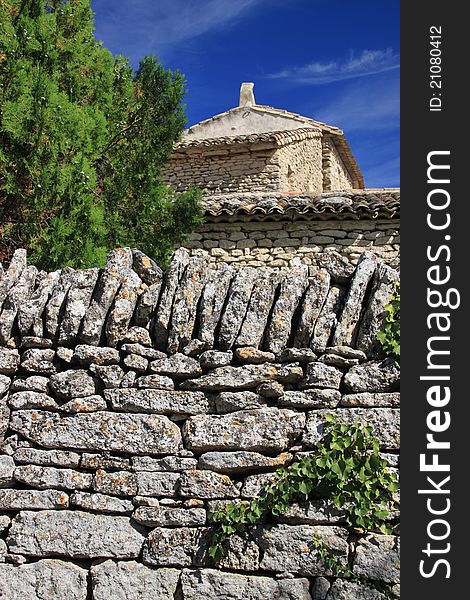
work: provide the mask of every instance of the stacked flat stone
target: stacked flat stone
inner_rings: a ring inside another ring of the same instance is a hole
[[[184,250],[178,250],[166,274],[137,250],[119,249],[111,253],[106,269],[41,274],[27,266],[25,252],[18,252],[0,279],[0,329],[5,340],[0,348],[0,597],[7,599],[154,599],[216,600],[272,598],[322,600],[384,599],[383,594],[365,585],[333,577],[321,559],[308,547],[313,535],[318,535],[339,559],[366,580],[391,584],[398,597],[399,565],[399,535],[353,535],[345,528],[344,513],[321,498],[291,507],[288,512],[243,537],[235,536],[227,543],[226,555],[216,569],[207,555],[212,532],[206,513],[225,504],[255,497],[276,469],[312,451],[320,438],[327,414],[334,412],[339,421],[349,423],[358,419],[374,427],[383,455],[393,469],[398,465],[399,433],[399,373],[393,363],[380,356],[374,339],[398,274],[366,253],[353,273],[336,276],[324,269],[311,279],[303,266],[287,272],[252,269],[242,275],[226,267],[211,272],[207,257],[190,258]]]

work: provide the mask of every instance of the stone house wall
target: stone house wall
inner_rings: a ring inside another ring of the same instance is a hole
[[[296,600],[386,600],[373,586],[388,584],[396,598],[399,594],[399,535],[359,534],[347,531],[342,511],[332,510],[326,498],[292,506],[289,512],[253,531],[249,538],[232,537],[223,562],[214,566],[206,554],[212,532],[206,513],[223,503],[253,498],[270,479],[274,470],[314,450],[328,412],[344,422],[359,420],[372,426],[391,469],[398,467],[399,431],[399,370],[381,356],[375,339],[398,274],[370,253],[364,253],[353,273],[333,261],[309,278],[307,268],[273,269],[245,268],[237,271],[225,263],[212,270],[208,256],[190,257],[183,248],[177,251],[166,273],[139,251],[120,248],[111,254],[105,269],[67,270],[46,274],[27,264],[25,251],[17,251],[0,281],[0,597],[10,600],[20,597],[26,600],[107,600],[114,598],[149,600],[226,600],[278,598]],[[315,534],[361,577],[361,584],[332,576],[314,551],[305,551]]]
[[[354,183],[343,162],[334,143],[329,135],[324,135],[322,141],[323,163],[323,191],[338,190],[347,190],[354,188]]]

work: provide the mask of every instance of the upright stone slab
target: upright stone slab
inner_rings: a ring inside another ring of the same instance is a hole
[[[214,344],[214,337],[216,328],[221,318],[222,312],[229,288],[231,282],[235,274],[234,268],[222,262],[212,274],[205,286],[201,299],[198,324],[199,326],[198,338],[203,342],[206,348],[212,348]]]
[[[138,297],[142,282],[139,276],[133,271],[129,271],[123,279],[119,290],[115,297],[114,302],[106,322],[105,333],[106,331],[106,339],[109,346],[115,347],[124,339],[127,332],[137,303]]]
[[[45,336],[51,339],[55,339],[58,334],[59,330],[61,311],[63,305],[66,300],[67,294],[74,280],[74,269],[67,267],[62,269],[57,283],[52,291],[51,295],[46,304],[45,310],[44,329]]]
[[[67,346],[76,341],[83,318],[88,310],[95,285],[100,271],[96,268],[73,272],[67,295],[64,314],[61,320],[59,331],[59,342]]]
[[[26,267],[27,263],[27,254],[25,249],[16,249],[12,257],[8,270],[1,275],[0,282],[0,311],[7,296],[11,288],[17,281]]]
[[[16,282],[10,289],[3,304],[3,309],[0,315],[0,343],[5,344],[12,335],[14,322],[19,310],[20,306],[27,303],[34,286],[38,271],[36,267],[29,266],[24,268]]]
[[[318,269],[310,281],[302,306],[300,318],[294,338],[294,346],[298,348],[305,348],[309,347],[316,323],[329,292],[331,278],[328,272],[324,269]]]
[[[27,301],[19,306],[18,315],[18,325],[21,337],[26,336],[41,317],[48,300],[59,280],[62,271],[55,271],[46,274],[34,291],[30,296]],[[40,335],[43,335],[42,326],[42,321]]]
[[[338,315],[343,305],[345,294],[344,289],[337,286],[331,286],[326,299],[315,324],[313,335],[310,342],[310,346],[312,350],[319,353],[323,353],[328,345],[338,321]]]

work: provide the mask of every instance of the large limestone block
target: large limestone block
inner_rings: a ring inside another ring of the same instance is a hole
[[[53,511],[48,510],[39,512],[22,511],[16,516],[8,533],[7,542],[10,552],[38,557],[49,556],[64,556],[70,558],[134,558],[139,556],[144,539],[137,529],[131,525],[129,518],[118,516],[98,515],[77,511]]]
[[[314,331],[315,325],[328,294],[331,279],[329,273],[323,269],[318,269],[314,276],[311,280],[303,301],[300,318],[294,340],[294,345],[299,348],[308,347]]]
[[[192,450],[198,452],[206,452],[212,450],[228,450],[263,451],[269,452],[286,450],[291,442],[304,431],[305,415],[291,410],[267,407],[253,410],[243,410],[223,415],[203,415],[191,417],[187,420],[183,428],[183,433],[187,446]]]
[[[58,560],[45,559],[37,562],[16,566],[8,564],[0,564],[0,597],[5,600],[87,600],[87,570],[76,565]]]
[[[231,573],[210,569],[184,570],[181,579],[184,600],[213,600],[217,598],[224,598],[224,600],[259,600],[263,599],[296,600],[312,600],[309,591],[309,581],[305,579],[286,579],[276,580],[271,578]]]
[[[371,361],[352,367],[347,373],[344,378],[344,383],[347,390],[351,392],[373,392],[377,393],[384,392],[391,392],[399,390],[400,376],[400,371],[392,360],[386,360],[381,362]]]
[[[165,390],[122,388],[124,389],[105,390],[104,394],[106,399],[110,402],[113,409],[117,411],[127,412],[194,415],[209,412],[210,406],[208,401],[202,392],[169,391]]]
[[[393,584],[399,583],[400,579],[400,538],[395,536],[374,534],[369,534],[358,542],[354,561],[353,572],[358,575],[369,579],[378,580]]]
[[[129,328],[130,324],[137,302],[142,283],[140,277],[133,271],[129,271],[123,279],[120,287],[114,299],[113,305],[106,320],[105,329],[107,343],[112,347],[116,347],[120,341],[124,339]]]
[[[202,293],[199,312],[199,327],[198,338],[204,343],[205,347],[210,348],[214,346],[214,340],[215,330],[220,320],[228,291],[231,281],[235,275],[235,270],[223,262],[211,275]]]
[[[211,542],[212,530],[208,528],[181,527],[176,529],[159,527],[150,532],[145,542],[143,552],[143,563],[156,566],[175,566],[182,567],[199,566],[205,562],[208,548]]]
[[[52,311],[52,322],[54,323],[57,317],[60,321],[59,332],[59,339],[60,343],[67,345],[76,340],[82,321],[88,310],[95,285],[100,271],[96,268],[89,269],[76,271],[72,273],[70,282],[64,282],[64,286],[68,286],[68,290],[66,294],[65,307],[63,317],[55,316],[55,310]],[[54,303],[59,302],[61,295],[59,291],[57,300],[53,295],[51,299]]]
[[[93,600],[173,600],[179,577],[179,569],[153,569],[134,561],[118,562],[108,560],[90,568],[93,594]]]
[[[386,596],[380,592],[365,585],[341,579],[337,579],[331,587],[325,600],[386,600]]]
[[[13,489],[0,489],[0,510],[25,510],[52,509],[67,508],[69,504],[69,499],[67,494],[61,491],[55,490],[49,490]]]
[[[50,412],[30,410],[14,412],[9,427],[45,448],[68,448],[81,450],[112,451],[144,455],[149,454],[169,454],[177,452],[181,447],[181,434],[179,428],[166,417],[158,415],[126,414],[103,411],[92,413],[81,413],[70,416],[63,416]]]
[[[207,452],[199,457],[199,468],[228,474],[233,473],[243,473],[275,468],[285,465],[291,461],[292,455],[288,453],[282,453],[274,457],[263,455],[255,452],[239,451],[233,452]]]

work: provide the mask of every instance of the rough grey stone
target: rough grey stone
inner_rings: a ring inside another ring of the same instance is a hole
[[[182,472],[179,481],[179,487],[178,491],[180,496],[185,497],[205,499],[222,498],[234,498],[239,496],[239,492],[232,481],[229,477],[212,471],[196,470]]]
[[[164,454],[177,452],[181,446],[181,434],[179,428],[166,417],[160,415],[120,414],[102,411],[88,414],[84,413],[64,417],[54,413],[32,411],[17,411],[13,414],[10,425],[12,429],[40,445],[50,448],[67,448],[83,450],[113,451],[137,454]]]
[[[348,394],[344,395],[341,400],[341,406],[350,407],[388,407],[395,408],[400,406],[400,392],[388,393],[374,393],[362,392],[364,393]]]
[[[399,448],[400,431],[399,409],[385,408],[370,409],[366,408],[344,408],[335,410],[335,416],[340,423],[353,424],[359,419],[363,425],[369,425],[373,427],[373,434],[378,438],[381,448],[386,449],[395,449]],[[315,446],[323,435],[325,420],[326,415],[332,411],[326,410],[314,410],[309,413],[306,426],[306,430],[303,440],[307,446]]]
[[[202,508],[192,508],[166,507],[162,506],[154,507],[139,506],[133,514],[132,518],[139,523],[148,527],[191,527],[204,526],[206,522],[206,511]]]
[[[266,399],[260,395],[250,391],[243,391],[241,392],[223,392],[217,395],[215,401],[215,405],[217,413],[222,414],[233,412],[244,409],[249,409],[258,408],[266,405]]]
[[[178,353],[163,359],[156,360],[150,363],[149,371],[171,376],[176,378],[196,376],[202,373],[202,370],[197,360],[181,353]]]
[[[40,321],[36,321],[33,327],[34,331],[39,330],[40,333],[38,333],[34,336],[25,336],[21,338],[20,344],[22,349],[39,348],[44,349],[53,347],[53,341],[47,338],[37,336],[43,335],[42,330],[42,320],[38,320]]]
[[[212,273],[204,289],[201,299],[199,315],[199,328],[198,337],[208,349],[214,345],[214,332],[220,320],[225,301],[231,281],[235,274],[235,270],[227,264],[221,263]]]
[[[124,337],[123,340],[126,344],[135,344],[141,346],[151,346],[152,344],[151,338],[148,329],[140,326],[134,326],[129,328]],[[145,291],[140,295],[137,307],[134,313],[134,320],[136,317],[136,315],[139,309],[139,305],[142,298],[147,290],[143,290]]]
[[[367,392],[371,393],[384,392],[391,392],[399,390],[400,375],[400,371],[391,359],[380,362],[375,361],[367,362],[351,368],[344,378],[344,383],[347,390],[351,392]]]
[[[114,410],[124,412],[152,413],[169,414],[187,414],[192,415],[209,412],[210,408],[208,401],[202,392],[195,392],[175,391],[148,389],[137,389],[130,388],[128,389],[105,390],[104,395]]]
[[[138,494],[142,496],[159,497],[175,497],[177,494],[177,486],[179,481],[180,473],[166,472],[137,471],[136,476]]]
[[[337,527],[300,525],[296,526],[286,525],[276,525],[262,530],[258,538],[258,542],[263,552],[263,558],[260,564],[261,568],[270,571],[296,573],[309,576],[331,574],[325,563],[314,549],[308,549],[315,535],[334,553],[336,558],[343,566],[347,566],[348,548],[347,538],[349,533],[344,529]]]
[[[262,274],[257,280],[253,289],[246,314],[238,336],[236,341],[237,346],[250,346],[256,348],[260,346],[268,320],[269,315],[275,298],[276,289],[279,283],[279,273],[275,271],[270,271]]]
[[[99,493],[76,492],[70,496],[70,504],[89,511],[96,512],[127,514],[132,514],[134,507],[132,501],[127,499],[119,498]]]
[[[228,292],[226,305],[221,318],[218,340],[219,347],[223,350],[227,350],[232,347],[236,339],[246,313],[254,285],[259,276],[257,270],[250,267],[242,267],[237,273],[235,277],[232,281]]]
[[[314,351],[320,353],[324,352],[336,327],[338,320],[338,315],[343,305],[345,294],[344,289],[337,286],[331,286],[324,304],[315,325],[314,333],[311,339],[310,346]]]
[[[259,569],[260,552],[256,543],[246,537],[242,537],[238,535],[232,535],[223,544],[225,554],[219,562],[218,567],[232,570],[255,571]]]
[[[179,248],[174,254],[171,262],[166,272],[162,291],[157,311],[155,312],[153,324],[153,332],[157,348],[166,351],[169,327],[172,309],[176,292],[179,284],[189,262],[189,253],[183,248]]]
[[[6,344],[12,335],[13,328],[18,312],[20,306],[26,304],[33,289],[37,275],[37,269],[33,266],[26,266],[21,273],[21,274],[9,291],[3,304],[3,308],[0,315],[0,343]]]
[[[58,282],[62,271],[55,271],[50,273],[46,273],[34,291],[25,302],[20,305],[18,309],[18,326],[20,334],[23,338],[31,331],[34,325],[38,322],[41,317],[47,302],[54,288]],[[42,322],[40,334],[42,335]]]
[[[188,457],[172,456],[168,456],[161,458],[155,458],[146,456],[132,457],[132,466],[134,471],[159,471],[163,472],[168,471],[172,471],[176,472],[193,469],[197,468],[197,459]]]
[[[68,290],[66,293],[65,310],[60,322],[59,333],[59,343],[69,345],[77,339],[78,334],[82,321],[88,310],[93,292],[99,273],[97,268],[71,272],[71,279]],[[55,310],[53,311],[53,322],[60,315],[55,316]],[[53,294],[51,301],[55,300]],[[64,287],[61,284],[60,288]]]
[[[192,339],[187,345],[183,347],[182,352],[185,356],[198,357],[205,348],[205,343],[198,339]]]
[[[64,347],[58,347],[56,352],[56,356],[61,360],[66,363],[69,364],[72,362],[73,358],[73,353],[74,353],[73,349]]]
[[[27,259],[26,250],[22,249],[17,249],[12,256],[8,270],[1,275],[0,280],[0,310],[10,290],[16,283],[23,272],[27,265]]]
[[[122,368],[118,365],[113,365],[105,366],[91,364],[90,371],[100,379],[103,384],[105,388],[110,389],[116,388],[120,386],[125,374]]]
[[[61,450],[44,450],[32,448],[18,448],[14,454],[13,457],[16,463],[23,464],[33,464],[46,466],[75,467],[79,465],[80,459],[80,455],[74,452]]]
[[[12,385],[12,390],[16,389],[14,388],[15,382],[12,384],[11,380],[9,377],[0,374],[0,398],[2,398],[6,395],[10,388],[11,383]]]
[[[67,400],[75,398],[90,396],[95,394],[95,384],[93,378],[84,370],[67,370],[53,375],[50,379],[50,387],[59,397]]]
[[[318,269],[315,274],[311,279],[302,304],[301,313],[296,333],[294,339],[294,346],[300,348],[304,348],[308,347],[314,332],[315,324],[320,314],[322,308],[326,300],[330,286],[330,275],[325,269]]]
[[[283,386],[279,383],[275,381],[266,382],[261,384],[256,388],[256,392],[265,398],[276,399],[282,396],[284,392]]]
[[[361,350],[347,346],[331,346],[326,348],[326,352],[329,354],[335,354],[341,357],[352,359],[356,359],[360,362],[363,362],[367,360],[366,354]]]
[[[99,469],[96,473],[93,479],[93,489],[100,493],[109,495],[128,496],[136,495],[138,490],[137,485],[137,479],[134,473],[126,471],[118,471],[109,473]]]
[[[133,369],[138,372],[144,372],[148,369],[149,361],[145,357],[138,355],[132,354],[125,357],[123,362],[126,367],[130,369]]]
[[[365,252],[361,256],[358,262],[354,273],[352,277],[345,303],[333,337],[333,345],[345,345],[354,346],[359,328],[359,320],[367,288],[376,268],[377,258],[369,252]]]
[[[132,248],[133,264],[133,269],[139,276],[146,285],[152,285],[162,280],[163,272],[161,268],[149,257],[139,250]]]
[[[61,272],[57,283],[54,287],[45,307],[44,314],[44,332],[50,339],[55,339],[59,330],[59,320],[61,316],[61,310],[71,285],[74,280],[74,270],[69,267],[65,267]]]
[[[0,534],[10,526],[11,520],[7,515],[0,515]]]
[[[276,468],[288,464],[292,459],[291,453],[282,453],[274,457],[263,455],[255,452],[241,451],[234,452],[208,452],[201,455],[199,459],[199,468],[228,474],[235,473],[243,473],[267,469]]]
[[[174,383],[172,379],[168,377],[161,375],[155,374],[151,374],[153,375],[141,376],[135,380],[135,386],[140,389],[152,389],[167,390],[171,391],[174,390]]]
[[[55,400],[46,394],[29,391],[22,392],[18,392],[11,394],[8,401],[11,408],[15,409],[34,408],[39,408],[47,410],[58,410],[59,406]]]
[[[326,600],[328,592],[331,586],[330,581],[323,577],[316,577],[312,590],[312,600]]]
[[[151,326],[152,315],[156,309],[160,295],[162,286],[162,281],[159,281],[147,287],[143,283],[142,286],[143,290],[138,298],[136,307],[134,312],[133,321],[137,327],[131,327],[124,336],[123,340],[128,341],[137,341],[142,344],[143,340],[151,346],[151,338],[150,333],[147,328]],[[131,331],[133,331],[136,335],[136,329],[142,331],[136,339],[130,339]]]
[[[360,540],[357,544],[353,567],[353,571],[356,575],[363,576],[369,579],[378,580],[388,583],[400,583],[400,538],[395,536],[374,534],[370,534]]]
[[[181,579],[183,593],[185,600],[213,600],[217,598],[223,598],[227,600],[258,600],[262,599],[297,600],[312,600],[309,591],[309,581],[305,579],[286,579],[276,580],[272,578],[224,572],[211,569],[204,569],[194,571],[184,570]]]
[[[11,386],[11,392],[24,391],[31,391],[41,393],[47,393],[49,379],[46,377],[36,375],[32,375],[22,379],[15,379]],[[8,378],[8,385],[10,381]]]
[[[244,479],[243,484],[241,491],[241,496],[244,498],[253,498],[259,496],[265,487],[270,485],[274,480],[275,474],[273,473],[258,473],[260,474],[250,475]]]
[[[95,454],[85,453],[81,455],[80,464],[81,468],[93,469],[95,470],[100,469],[127,470],[130,466],[130,459],[119,456],[110,456],[108,452],[103,451],[99,454]]]
[[[0,597],[4,600],[87,600],[87,570],[70,563],[47,559],[32,563],[19,565],[0,564]]]
[[[148,359],[153,360],[161,359],[166,358],[166,354],[153,348],[144,346],[144,345],[137,343],[126,343],[121,346],[121,351],[131,354],[142,356]]]
[[[199,360],[200,365],[204,369],[212,369],[225,366],[230,365],[233,357],[233,353],[231,351],[225,352],[214,350],[207,350],[200,355]]]
[[[281,363],[290,362],[307,363],[315,361],[317,359],[317,355],[309,348],[286,348],[276,355],[276,360]]]
[[[136,306],[138,295],[142,282],[138,275],[134,272],[130,270],[123,279],[119,290],[115,297],[111,310],[106,320],[105,329],[106,339],[109,346],[115,347],[122,341],[126,334]]]
[[[210,528],[196,528],[192,527],[166,528],[159,527],[151,531],[145,542],[143,550],[143,563],[156,566],[172,566],[183,567],[200,565],[205,561],[207,549],[210,544],[211,532]]]
[[[326,388],[318,388],[316,389],[307,389],[303,391],[286,391],[279,399],[279,405],[303,409],[314,408],[333,408],[337,407],[341,400],[341,393],[337,390]]]
[[[56,367],[52,362],[55,356],[55,351],[51,349],[44,349],[33,348],[26,350],[23,354],[21,364],[21,370],[28,372],[49,375],[56,373]]]
[[[174,353],[180,351],[191,339],[197,316],[196,309],[204,286],[209,276],[209,256],[199,256],[191,257],[185,272],[175,293],[167,348],[170,353]]]
[[[337,367],[343,369],[348,369],[354,366],[359,364],[359,360],[356,358],[347,358],[331,353],[326,353],[319,357],[318,361],[324,364]]]
[[[308,284],[308,270],[306,266],[294,267],[285,274],[281,281],[280,294],[275,303],[267,330],[266,339],[266,346],[269,351],[277,353],[286,347],[290,335],[293,316]]]
[[[8,533],[7,542],[10,551],[28,556],[65,556],[71,558],[134,558],[139,555],[144,538],[131,524],[129,518],[120,516],[96,515],[79,511],[53,511],[48,510],[39,512],[22,511],[16,516]]]
[[[188,379],[181,385],[181,389],[196,390],[219,391],[240,390],[255,388],[260,384],[267,381],[276,380],[285,383],[295,383],[303,374],[303,370],[296,364],[285,364],[281,365],[269,363],[257,365],[245,365],[238,367],[233,366],[221,367],[214,370],[196,379]]]
[[[339,389],[343,376],[343,372],[338,368],[318,362],[307,363],[306,371],[306,375],[302,383],[302,387],[311,387],[322,388]]]
[[[335,251],[330,251],[327,253],[320,253],[317,258],[317,262],[319,266],[327,270],[330,275],[332,280],[338,283],[348,283],[354,271],[354,266],[350,263],[346,257]]]
[[[327,500],[321,499],[315,499],[307,502],[297,503],[290,506],[278,519],[281,522],[295,525],[300,524],[309,524],[314,525],[344,523],[345,521],[346,513],[345,509],[335,507],[332,503]]]
[[[107,406],[106,402],[100,395],[94,395],[86,397],[73,399],[60,406],[61,411],[69,414],[82,413],[88,413],[106,410]]]
[[[14,375],[19,366],[20,360],[18,350],[0,347],[0,374],[7,375]]]
[[[116,562],[109,560],[101,564],[92,566],[90,570],[94,600],[169,600],[174,598],[179,577],[179,571],[175,569],[151,569],[135,561],[123,562]]]
[[[35,488],[44,489],[54,488],[75,490],[80,489],[86,489],[91,487],[93,475],[66,468],[60,468],[38,465],[21,465],[16,468],[14,474],[15,480]]]
[[[73,355],[73,359],[86,366],[88,366],[93,363],[97,365],[106,365],[119,364],[120,360],[120,354],[116,349],[108,347],[98,347],[91,345],[86,345],[82,344],[76,346]]]
[[[331,587],[327,596],[327,600],[353,600],[357,599],[364,600],[386,600],[386,596],[380,592],[367,586],[337,578]]]
[[[0,510],[26,510],[49,509],[60,509],[69,507],[69,499],[67,494],[62,491],[52,490],[45,490],[45,491],[25,489],[0,489]]]
[[[305,415],[286,409],[280,409],[267,407],[254,410],[246,410],[224,415],[200,415],[191,417],[184,423],[183,434],[187,445],[192,451],[203,452],[214,450],[224,450],[283,451],[289,446],[290,442],[302,432],[305,422]]]
[[[13,481],[13,474],[15,469],[15,465],[14,461],[12,457],[7,455],[0,455],[0,488],[4,487],[8,487]]]
[[[128,388],[133,387],[135,381],[138,374],[134,371],[128,371],[124,376],[122,380],[121,381],[121,387],[124,388]]]
[[[241,362],[251,363],[256,364],[261,364],[267,362],[274,362],[275,358],[274,353],[262,351],[254,347],[242,347],[235,350],[235,355],[237,359]]]

